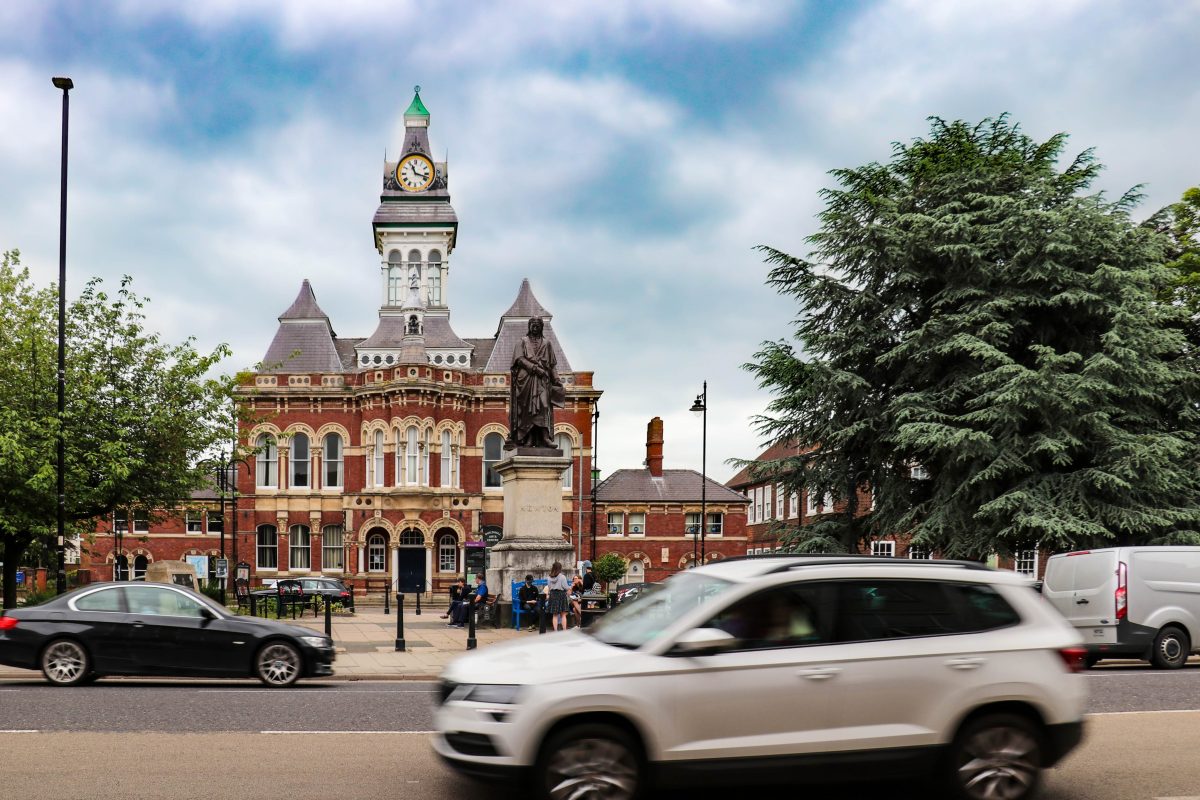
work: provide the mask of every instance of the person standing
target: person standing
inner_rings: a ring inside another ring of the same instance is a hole
[[[552,565],[547,585],[547,613],[551,614],[553,630],[566,630],[567,594],[570,584],[562,570],[562,564],[556,561]]]

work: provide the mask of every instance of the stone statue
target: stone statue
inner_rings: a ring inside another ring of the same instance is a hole
[[[565,392],[557,373],[555,355],[549,341],[543,337],[544,324],[542,318],[534,317],[529,322],[527,335],[523,337],[516,350],[511,368],[510,419],[510,434],[505,443],[505,449],[521,448],[555,448],[554,437],[553,408],[565,406]]]

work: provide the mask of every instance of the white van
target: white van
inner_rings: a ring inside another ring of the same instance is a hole
[[[1089,665],[1109,656],[1146,659],[1162,669],[1182,668],[1190,653],[1200,645],[1200,547],[1174,546],[1145,546],[1097,549],[1054,555],[1048,559],[1041,593],[1084,635]]]

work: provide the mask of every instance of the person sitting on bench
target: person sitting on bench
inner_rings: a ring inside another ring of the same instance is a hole
[[[526,574],[525,583],[519,588],[517,602],[522,614],[529,614],[532,621],[528,630],[534,630],[538,628],[538,619],[537,614],[541,601],[541,593],[534,583],[533,574]]]
[[[443,619],[450,618],[464,601],[468,593],[465,577],[459,577],[456,583],[450,587],[450,604],[446,613],[442,615]]]
[[[455,627],[464,627],[467,621],[467,612],[473,605],[477,613],[488,600],[488,589],[482,574],[477,573],[475,577],[476,585],[474,592],[470,595],[469,600],[462,603],[455,613],[450,624]]]

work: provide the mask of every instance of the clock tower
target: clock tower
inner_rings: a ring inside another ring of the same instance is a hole
[[[404,113],[405,136],[398,160],[384,162],[382,195],[372,223],[376,249],[381,257],[381,300],[378,326],[374,334],[356,347],[357,367],[385,366],[417,360],[464,366],[470,362],[472,347],[451,330],[448,297],[449,260],[456,241],[458,219],[450,203],[447,162],[435,162],[429,142],[430,114],[422,102],[418,85],[412,101]]]

